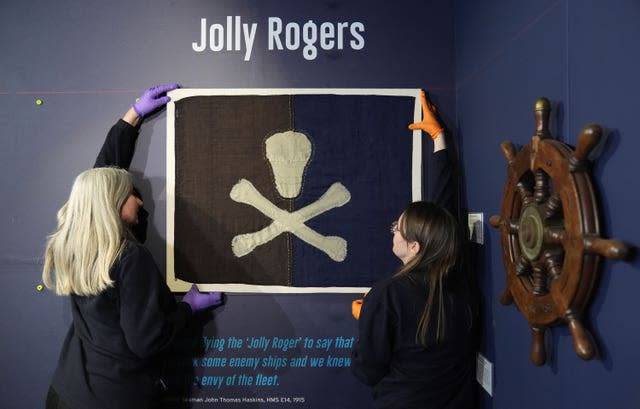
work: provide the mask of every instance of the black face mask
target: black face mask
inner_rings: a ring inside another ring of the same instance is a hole
[[[149,214],[142,206],[138,208],[137,216],[138,214],[138,223],[130,226],[131,232],[134,236],[140,243],[144,243],[146,241],[146,237],[148,224],[148,218]],[[142,200],[142,198],[139,191],[134,187],[133,192],[134,195]]]
[[[146,235],[148,223],[148,217],[149,213],[141,206],[138,210],[138,223],[130,227],[131,231],[134,236],[140,243],[144,243],[146,240]]]

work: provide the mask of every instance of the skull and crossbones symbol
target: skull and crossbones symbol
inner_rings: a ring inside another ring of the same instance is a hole
[[[347,254],[347,241],[337,236],[325,236],[305,225],[305,222],[331,209],[342,206],[350,201],[350,192],[339,182],[333,183],[318,200],[296,211],[292,212],[279,208],[262,195],[250,181],[242,179],[231,188],[230,197],[234,201],[252,206],[272,220],[271,224],[259,231],[235,236],[232,241],[232,251],[237,258],[250,253],[257,247],[266,243],[285,232],[291,233],[307,243],[326,253],[334,261],[343,261]],[[267,159],[273,171],[277,191],[283,198],[293,198],[299,195],[305,168],[311,156],[311,143],[305,135],[299,132],[288,131],[271,135],[265,142]]]

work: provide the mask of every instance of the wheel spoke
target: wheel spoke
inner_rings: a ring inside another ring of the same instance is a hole
[[[535,173],[535,180],[534,195],[536,203],[540,204],[544,202],[549,196],[549,186],[548,182],[549,178],[547,174],[538,168]]]
[[[532,292],[534,296],[542,296],[548,294],[547,279],[547,274],[546,270],[543,265],[537,265],[533,268],[532,281],[533,287]]]
[[[533,196],[531,188],[524,180],[520,180],[516,186],[517,189],[524,206],[525,206],[532,202],[533,200]]]
[[[562,269],[562,264],[564,253],[558,249],[554,251],[548,251],[544,253],[543,257],[546,268],[548,272],[552,279],[556,279],[561,275]]]
[[[550,219],[555,217],[555,216],[560,214],[562,204],[559,197],[557,193],[554,192],[545,203],[542,208],[542,213],[545,219]]]
[[[524,256],[520,256],[518,260],[515,265],[516,275],[520,276],[525,275],[530,275],[532,271],[532,267],[529,261]]]
[[[565,232],[564,228],[560,227],[554,227],[546,226],[544,229],[544,240],[543,238],[545,244],[561,244],[565,236]]]

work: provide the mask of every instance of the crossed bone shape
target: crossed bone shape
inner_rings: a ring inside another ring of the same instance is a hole
[[[333,183],[318,200],[294,212],[289,212],[278,207],[268,200],[255,188],[253,184],[245,179],[242,179],[233,186],[230,195],[231,199],[237,202],[251,205],[265,215],[273,220],[270,225],[259,231],[235,236],[232,241],[232,251],[238,257],[248,254],[257,247],[268,242],[284,232],[290,232],[307,243],[323,251],[334,261],[343,261],[347,254],[347,242],[343,238],[335,236],[324,236],[304,224],[308,220],[333,208],[342,206],[350,200],[350,192],[340,183]]]

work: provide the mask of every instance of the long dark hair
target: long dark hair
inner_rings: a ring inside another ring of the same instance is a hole
[[[448,276],[455,268],[460,250],[460,236],[457,222],[450,212],[432,202],[421,201],[409,204],[402,215],[398,229],[405,240],[418,242],[420,246],[419,253],[398,271],[397,275],[408,275],[423,280],[427,286],[428,296],[416,333],[416,341],[423,346],[431,345],[430,328],[435,320],[435,343],[441,343],[445,338],[446,317],[445,306],[446,285]]]

